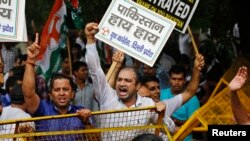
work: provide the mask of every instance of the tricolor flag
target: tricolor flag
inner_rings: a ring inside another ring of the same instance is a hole
[[[56,72],[61,69],[61,62],[62,62],[60,54],[61,50],[66,48],[66,44],[67,35],[69,32],[69,27],[74,27],[78,29],[82,29],[83,27],[83,19],[81,15],[81,10],[78,6],[79,4],[78,0],[55,0],[55,2],[46,23],[43,29],[40,40],[40,44],[41,48],[37,63],[37,74],[39,75],[43,75],[46,81],[48,81],[53,73]]]

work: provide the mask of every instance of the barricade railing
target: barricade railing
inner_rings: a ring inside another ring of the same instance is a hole
[[[88,123],[84,123],[84,127],[79,127],[75,129],[69,129],[68,127],[74,124],[74,120],[72,121],[68,118],[79,118],[79,114],[70,114],[53,116],[49,116],[30,118],[23,119],[13,120],[0,121],[0,141],[5,140],[24,140],[47,141],[73,141],[77,140],[96,141],[128,141],[130,140],[139,134],[147,132],[153,133],[157,135],[162,136],[166,141],[167,137],[170,141],[172,139],[170,134],[167,128],[163,123],[163,117],[165,111],[161,112],[155,112],[156,110],[154,106],[138,108],[132,108],[119,110],[101,111],[92,112],[92,116],[95,121],[96,125],[93,125]],[[39,127],[37,124],[34,131],[30,132],[23,133],[18,130],[19,127],[32,122],[36,123],[39,122]],[[42,125],[43,121],[51,121],[45,123],[51,123],[51,125]]]

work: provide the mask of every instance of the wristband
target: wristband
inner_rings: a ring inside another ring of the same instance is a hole
[[[26,64],[29,64],[33,66],[37,66],[36,65],[34,62],[28,61],[26,60]]]

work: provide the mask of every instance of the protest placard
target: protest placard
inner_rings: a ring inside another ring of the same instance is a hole
[[[186,30],[192,17],[195,10],[199,2],[199,0],[132,0],[150,10],[163,16],[177,23],[175,29],[180,32],[184,34]]]
[[[140,5],[132,1],[126,0],[115,0],[117,1],[112,1],[109,7],[101,21],[99,25],[100,31],[96,34],[96,38],[118,49],[148,65],[153,66],[164,46],[172,32],[175,26],[175,22],[165,18],[163,16],[159,15]]]
[[[23,41],[27,41],[27,32],[25,16],[25,0],[0,0],[0,42],[12,42]]]

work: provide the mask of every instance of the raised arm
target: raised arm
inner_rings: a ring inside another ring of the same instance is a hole
[[[86,63],[87,63],[90,75],[93,82],[95,92],[95,96],[98,101],[100,104],[101,105],[106,105],[104,104],[110,102],[110,99],[115,97],[116,95],[117,94],[113,92],[116,91],[110,87],[106,79],[106,77],[101,67],[100,63],[100,59],[96,48],[95,39],[95,34],[98,30],[98,24],[96,23],[88,23],[85,28],[85,34],[87,39],[86,50],[87,48],[86,57]]]
[[[87,41],[87,44],[91,44],[96,42],[95,35],[96,32],[97,34],[98,30],[98,24],[93,22],[92,23],[88,23],[85,28],[86,29],[84,29]]]
[[[40,103],[40,99],[38,95],[36,94],[35,89],[35,66],[36,60],[40,50],[40,46],[38,45],[39,37],[38,33],[36,33],[36,38],[34,43],[30,45],[27,49],[27,57],[25,69],[23,80],[22,89],[24,94],[25,102],[27,106],[27,111],[31,114],[33,114],[37,109]]]
[[[194,66],[191,79],[190,82],[189,82],[187,87],[184,91],[182,95],[182,104],[183,104],[193,97],[195,94],[197,90],[199,83],[200,76],[200,72],[203,68],[205,63],[204,62],[204,57],[200,54],[196,54],[196,57],[194,62]]]
[[[228,86],[229,88],[229,92],[231,95],[231,105],[233,113],[234,116],[238,124],[245,125],[250,125],[250,113],[245,109],[244,108],[239,99],[237,92],[239,90],[243,87],[248,78],[248,72],[247,67],[243,66],[239,68],[237,73],[233,79],[231,81]]]

